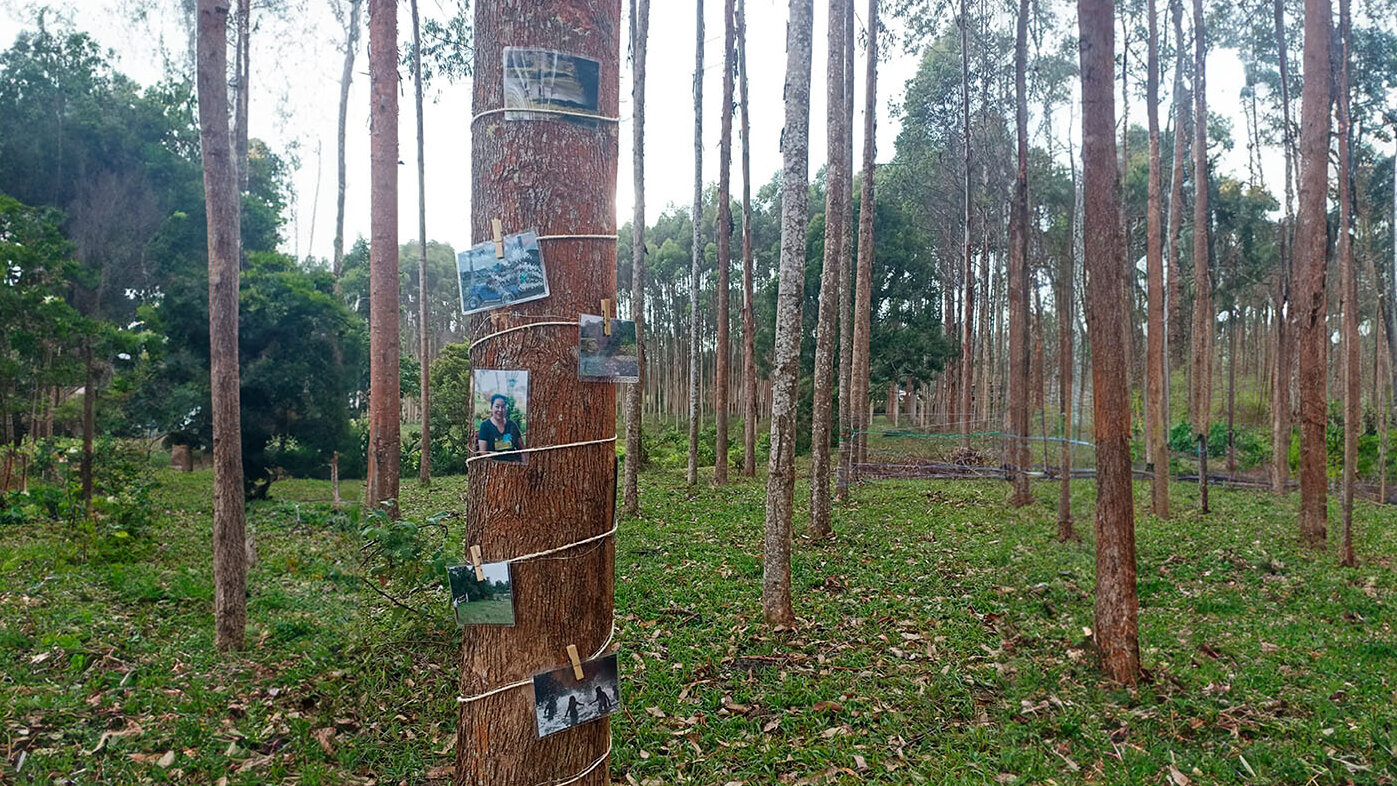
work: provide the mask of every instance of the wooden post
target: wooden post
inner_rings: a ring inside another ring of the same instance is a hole
[[[591,121],[543,114],[516,121],[497,111],[503,106],[503,48],[539,46],[598,62],[598,114],[608,119],[618,116],[621,0],[505,0],[476,4],[474,111],[479,116],[472,127],[472,231],[477,241],[490,238],[490,217],[502,217],[507,231],[536,230],[540,236],[613,234],[616,229],[615,191],[619,126],[614,120]],[[461,696],[476,696],[568,663],[567,646],[574,643],[586,658],[607,642],[613,621],[614,543],[609,537],[598,544],[512,565],[515,624],[511,627],[467,627],[462,638]],[[474,461],[467,493],[465,544],[481,544],[486,563],[563,546],[610,530],[615,510],[616,475],[615,444],[604,442],[529,453],[527,463]],[[594,721],[539,739],[531,690],[525,685],[459,706],[455,784],[536,784],[567,780],[587,770],[577,786],[599,786],[610,782],[605,759],[610,732],[607,720]],[[512,332],[472,346],[472,368],[529,370],[527,445],[534,448],[610,439],[616,435],[616,392],[611,384],[578,380],[575,331],[542,328]],[[473,338],[550,315],[592,314],[601,300],[616,298],[616,246],[611,239],[541,240],[551,291],[550,297],[472,318],[468,332]]]

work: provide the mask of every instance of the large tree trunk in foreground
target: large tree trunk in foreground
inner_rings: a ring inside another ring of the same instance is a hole
[[[1166,365],[1162,219],[1162,186],[1158,108],[1160,71],[1158,51],[1157,12],[1155,0],[1148,0],[1148,65],[1146,110],[1148,122],[1149,154],[1147,231],[1148,324],[1146,417],[1149,427],[1148,461],[1153,471],[1152,509],[1156,516],[1167,518],[1169,514],[1169,462],[1166,439],[1167,425],[1167,392],[1164,386]]]
[[[350,10],[347,23],[343,65],[341,74],[337,134],[337,208],[332,260],[332,274],[338,287],[343,263],[344,247],[345,200],[347,171],[346,154],[346,130],[348,101],[360,31],[360,16],[364,0],[349,0]]]
[[[226,77],[227,61],[226,43],[227,7],[212,0],[200,0],[198,8],[198,96],[207,221],[209,268],[210,375],[213,418],[214,495],[213,550],[215,645],[221,651],[243,647],[246,618],[246,557],[243,478],[240,435],[240,397],[238,355],[239,267],[239,203],[229,124]]]
[[[726,484],[728,479],[728,438],[730,375],[730,290],[731,240],[733,224],[731,210],[731,175],[734,80],[735,17],[734,0],[724,0],[724,69],[720,127],[720,144],[717,219],[717,314],[715,376],[715,484]]]
[[[844,0],[844,109],[842,121],[843,191],[841,198],[841,240],[839,252],[840,276],[839,320],[838,451],[836,465],[835,500],[844,501],[848,499],[852,450],[851,435],[853,420],[852,383],[853,353],[852,271],[853,265],[853,135],[855,59],[854,20],[854,0]]]
[[[795,423],[797,415],[797,377],[799,368],[808,200],[808,157],[810,82],[813,28],[812,0],[789,0],[786,50],[785,121],[782,137],[782,185],[781,242],[772,380],[771,447],[766,501],[762,607],[767,623],[787,626],[795,620],[792,606],[790,562],[795,471]]]
[[[397,212],[398,121],[397,24],[395,0],[369,0],[370,125],[371,165],[370,316],[370,385],[368,465],[365,504],[371,509],[383,508],[396,518],[401,454],[400,419],[401,410],[400,381],[399,290]]]
[[[485,459],[472,462],[467,492],[464,546],[480,544],[486,563],[564,546],[610,531],[616,511],[616,386],[577,378],[576,332],[543,328],[516,331],[471,346],[471,368],[529,369],[527,444],[535,447],[595,443],[529,453],[527,465]],[[492,217],[510,228],[536,228],[540,236],[614,234],[619,128],[613,121],[574,122],[551,115],[513,121],[500,112],[479,118],[472,132],[472,237],[489,238]],[[568,663],[567,645],[575,645],[583,658],[601,650],[613,625],[614,543],[610,540],[512,565],[515,625],[467,627],[462,638],[461,696],[476,696]],[[527,683],[479,700],[461,704],[456,730],[456,785],[568,783],[592,786],[608,784],[609,721],[591,722],[542,739],[538,737],[532,692]],[[502,48],[539,45],[598,62],[598,114],[611,119],[619,113],[621,0],[536,0],[531,2],[479,3],[475,6],[476,49],[473,111],[477,114],[503,106]],[[565,238],[541,241],[550,281],[551,297],[470,319],[469,336],[476,337],[557,314],[595,313],[601,300],[616,298],[616,245],[611,239]],[[532,173],[522,183],[518,172]]]
[[[758,418],[755,337],[756,326],[754,310],[750,156],[748,77],[746,59],[746,27],[745,0],[737,0],[737,50],[741,114],[740,119],[742,143],[741,164],[743,183],[743,234],[742,247],[743,269],[743,371],[744,453],[743,476],[754,477],[756,469],[756,439]]]
[[[419,481],[424,486],[429,485],[431,476],[430,393],[430,339],[428,293],[426,213],[425,208],[425,140],[423,116],[423,94],[421,60],[421,42],[417,0],[411,0],[411,9],[413,32],[413,74],[417,131],[417,157],[419,212],[419,265],[418,314],[419,330],[421,435],[420,444]]]
[[[696,0],[697,15],[695,68],[693,85],[694,105],[694,182],[692,211],[691,266],[689,289],[690,319],[689,368],[689,446],[687,479],[688,485],[696,485],[698,476],[698,441],[700,406],[700,342],[699,283],[703,251],[701,226],[702,222],[702,95],[704,51],[704,35],[703,0]]]
[[[1119,196],[1114,131],[1114,46],[1113,5],[1111,0],[1078,0],[1081,53],[1085,222],[1084,233],[1087,270],[1087,320],[1092,349],[1093,404],[1097,465],[1095,636],[1104,670],[1111,680],[1132,685],[1139,678],[1138,612],[1130,440],[1130,407],[1126,363],[1129,300],[1126,287],[1123,238],[1118,209]]]
[[[1199,487],[1201,512],[1209,512],[1208,494],[1207,439],[1211,409],[1212,368],[1212,349],[1215,326],[1209,270],[1209,179],[1207,149],[1206,70],[1206,31],[1203,20],[1202,0],[1193,0],[1195,46],[1194,121],[1194,238],[1193,259],[1195,292],[1192,346],[1192,413],[1195,441],[1199,463]]]
[[[1030,429],[1029,404],[1030,364],[1029,329],[1029,241],[1027,95],[1026,79],[1029,1],[1020,0],[1015,61],[1017,149],[1017,172],[1011,211],[1009,262],[1009,302],[1010,338],[1008,391],[1011,434],[1008,439],[1009,453],[1008,459],[1012,488],[1010,503],[1018,508],[1033,502],[1026,470],[1029,461],[1028,434]]]
[[[1339,167],[1338,189],[1340,213],[1337,254],[1341,269],[1341,294],[1344,397],[1344,428],[1341,548],[1341,566],[1353,567],[1356,563],[1352,534],[1352,520],[1358,444],[1358,427],[1361,414],[1361,377],[1358,323],[1360,316],[1352,233],[1353,217],[1353,200],[1350,99],[1350,52],[1351,30],[1349,7],[1351,0],[1339,0],[1341,47],[1336,101],[1337,107]]]
[[[637,348],[640,353],[641,380],[629,387],[626,400],[626,454],[623,498],[626,512],[633,515],[639,513],[638,474],[644,460],[642,442],[642,407],[646,380],[649,372],[645,350],[644,332],[645,302],[644,295],[646,254],[645,235],[645,205],[644,152],[646,63],[648,48],[649,0],[630,0],[630,14],[633,79],[632,90],[633,112],[633,191],[631,313],[636,325]]]
[[[875,194],[878,0],[869,0],[867,24],[866,81],[860,205],[854,311],[854,337],[852,379],[853,427],[861,432],[851,447],[850,463],[852,472],[854,463],[865,459],[866,431],[869,423],[871,303],[871,278],[875,252],[874,221],[876,213]]]
[[[830,467],[830,444],[835,378],[835,332],[838,315],[840,252],[842,241],[844,159],[842,129],[844,118],[844,0],[830,0],[828,7],[826,120],[827,124],[827,168],[823,265],[821,275],[815,350],[812,410],[810,533],[812,537],[823,537],[831,532]]]
[[[1300,533],[1305,545],[1324,547],[1326,539],[1327,495],[1326,423],[1327,419],[1327,303],[1326,284],[1328,160],[1330,132],[1329,114],[1331,101],[1330,66],[1331,9],[1329,0],[1305,0],[1305,32],[1303,66],[1302,115],[1300,128],[1301,166],[1295,252],[1295,275],[1298,336],[1301,437],[1300,458]]]

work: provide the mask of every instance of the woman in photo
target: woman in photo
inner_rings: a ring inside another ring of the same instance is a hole
[[[478,450],[483,453],[496,453],[521,450],[524,446],[521,429],[515,421],[507,417],[509,406],[509,398],[502,394],[494,394],[490,400],[490,417],[482,421],[478,431]],[[497,460],[519,462],[521,457],[517,455],[511,456],[496,456]]]

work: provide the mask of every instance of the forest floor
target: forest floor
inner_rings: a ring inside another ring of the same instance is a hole
[[[1094,568],[1089,482],[1074,487],[1081,542],[1055,542],[1055,486],[1037,485],[1038,505],[1010,511],[1002,482],[890,481],[858,487],[855,502],[836,510],[836,538],[795,544],[793,574],[798,626],[777,633],[760,622],[763,482],[744,479],[727,488],[686,488],[681,474],[643,474],[645,516],[623,520],[618,540],[616,593],[624,711],[613,717],[613,780],[630,785],[829,783],[1393,783],[1397,778],[1397,575],[1397,510],[1360,503],[1357,518],[1358,569],[1338,568],[1334,554],[1299,548],[1293,504],[1259,492],[1214,490],[1212,516],[1195,513],[1190,488],[1176,487],[1174,520],[1138,520],[1142,652],[1149,680],[1130,690],[1103,682],[1089,642]],[[260,560],[250,574],[249,650],[227,658],[213,652],[209,556],[211,474],[160,471],[160,524],[119,551],[83,555],[62,525],[0,529],[0,783],[422,783],[452,764],[458,639],[443,591],[439,618],[425,620],[387,604],[365,583],[354,528],[328,524],[328,483],[284,481],[250,511]],[[404,483],[403,508],[414,517],[462,509],[464,478],[444,478],[428,492]],[[1149,489],[1136,486],[1142,509]]]

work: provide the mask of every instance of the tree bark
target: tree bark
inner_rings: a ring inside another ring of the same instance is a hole
[[[735,9],[734,0],[724,0],[724,36],[722,112],[720,123],[720,151],[717,220],[717,316],[715,372],[715,484],[726,485],[728,478],[728,443],[730,364],[730,291],[731,239],[733,224],[731,209],[731,173],[734,88]]]
[[[1115,682],[1134,684],[1139,677],[1138,612],[1130,440],[1130,409],[1126,361],[1128,295],[1126,287],[1122,230],[1117,206],[1119,198],[1114,131],[1114,46],[1113,5],[1111,0],[1078,0],[1081,54],[1085,223],[1084,232],[1087,272],[1087,317],[1092,349],[1093,404],[1097,463],[1098,497],[1096,512],[1096,572],[1095,633],[1104,671]]]
[[[1327,514],[1326,399],[1327,307],[1326,282],[1328,162],[1330,131],[1329,113],[1331,100],[1330,69],[1331,10],[1329,0],[1305,0],[1302,112],[1300,128],[1301,168],[1295,250],[1301,435],[1300,460],[1300,537],[1307,546],[1325,546]]]
[[[737,53],[740,89],[741,163],[743,186],[743,234],[742,245],[743,267],[743,380],[744,450],[743,476],[754,477],[756,469],[756,439],[758,420],[755,338],[756,327],[754,310],[750,156],[750,140],[748,78],[746,59],[746,27],[745,0],[737,0]]]
[[[1167,427],[1167,402],[1164,383],[1167,360],[1165,356],[1165,306],[1164,301],[1160,133],[1158,113],[1160,72],[1156,1],[1148,0],[1148,67],[1146,105],[1149,140],[1148,208],[1147,217],[1148,361],[1146,415],[1149,427],[1148,461],[1153,472],[1152,495],[1152,509],[1155,515],[1165,519],[1169,517],[1169,462],[1166,439]]]
[[[411,0],[411,12],[413,31],[413,74],[417,131],[417,157],[419,212],[419,284],[418,299],[421,430],[419,472],[419,483],[424,486],[430,485],[431,473],[430,397],[430,338],[427,277],[427,242],[425,200],[425,150],[423,94],[421,62],[421,42],[417,0]]]
[[[385,507],[387,512],[396,518],[401,450],[400,425],[401,396],[400,391],[399,288],[397,214],[398,119],[397,24],[395,0],[369,0],[370,126],[371,164],[370,321],[370,436],[368,448],[368,476],[365,503],[372,511]]]
[[[199,0],[197,39],[198,52],[197,85],[207,221],[209,271],[210,379],[213,419],[214,498],[213,547],[215,646],[220,650],[242,649],[246,622],[246,561],[244,496],[240,433],[240,396],[238,359],[239,235],[239,207],[234,156],[229,129],[227,89],[227,6],[212,0]]]
[[[786,51],[785,122],[782,134],[782,181],[781,242],[772,385],[771,446],[766,504],[763,579],[763,610],[766,621],[774,625],[788,625],[794,622],[791,594],[790,559],[795,471],[795,423],[797,415],[797,378],[799,367],[805,250],[808,219],[808,157],[810,82],[813,28],[812,0],[789,0]]]
[[[842,207],[844,167],[842,128],[844,116],[844,8],[846,0],[829,0],[828,15],[826,94],[827,148],[824,249],[818,306],[812,403],[811,481],[810,533],[812,537],[823,537],[831,533],[830,484],[830,440],[832,424],[832,403],[837,382],[835,363],[835,334],[838,312],[843,211]]]
[[[529,369],[529,443],[536,447],[596,441],[600,443],[533,452],[525,465],[479,459],[472,463],[467,491],[464,546],[480,544],[487,563],[562,546],[609,531],[616,515],[617,476],[614,443],[601,441],[616,436],[616,387],[577,378],[576,335],[554,330],[520,330],[471,346],[472,368]],[[489,238],[492,217],[508,227],[536,227],[541,236],[615,234],[619,125],[541,116],[516,121],[498,113],[479,118],[472,133],[472,237]],[[566,647],[573,643],[584,657],[603,648],[613,624],[614,541],[606,538],[601,544],[512,564],[515,625],[467,627],[462,642],[461,696],[475,696],[567,663]],[[605,720],[539,739],[531,690],[521,686],[458,707],[455,784],[547,784],[580,776],[573,784],[601,786],[610,782],[605,762],[611,728]],[[547,43],[549,48],[598,62],[597,113],[608,118],[618,115],[621,29],[621,0],[510,0],[475,4],[474,111],[477,115],[503,106],[502,49]],[[544,241],[551,297],[469,320],[473,338],[555,314],[590,313],[602,299],[615,299],[617,278],[614,240],[565,238]]]
[[[1293,315],[1291,311],[1291,282],[1294,263],[1295,217],[1293,208],[1295,155],[1291,117],[1288,60],[1289,56],[1284,24],[1284,5],[1282,0],[1274,0],[1273,11],[1278,57],[1283,130],[1282,139],[1285,168],[1285,187],[1284,222],[1279,232],[1279,278],[1276,301],[1275,351],[1276,359],[1272,383],[1272,489],[1277,493],[1286,493],[1289,482],[1289,458],[1292,433],[1291,381],[1294,359]]]
[[[968,20],[966,0],[961,0],[960,15],[962,83],[962,101],[964,157],[964,213],[963,274],[964,298],[961,318],[960,395],[960,429],[963,448],[969,449],[971,428],[974,383],[974,334],[975,276],[972,247],[971,140],[968,53]]]
[[[647,251],[645,243],[645,179],[644,142],[646,97],[645,93],[649,19],[649,0],[630,0],[631,45],[633,74],[632,87],[633,117],[633,188],[631,312],[636,325],[637,348],[641,355],[640,364],[641,380],[629,387],[626,400],[626,454],[624,484],[624,508],[628,514],[639,514],[638,473],[644,460],[642,441],[642,406],[646,381],[649,375],[645,350],[645,270]]]
[[[1189,98],[1184,84],[1185,50],[1182,23],[1182,0],[1170,0],[1170,10],[1176,40],[1172,108],[1174,120],[1174,128],[1168,225],[1165,246],[1169,255],[1168,274],[1167,344],[1173,349],[1175,338],[1184,336],[1181,318],[1181,282],[1182,274],[1180,238],[1184,215],[1183,186],[1186,154]],[[1175,358],[1182,363],[1183,345],[1180,341],[1177,351]],[[1166,359],[1166,366],[1173,366],[1174,359]],[[1173,392],[1166,387],[1166,401]],[[1189,405],[1193,406],[1190,392]]]
[[[854,427],[863,432],[869,425],[871,304],[871,287],[872,269],[875,256],[874,221],[876,214],[875,189],[876,157],[877,63],[878,0],[868,0],[864,125],[855,296],[852,382],[853,418]],[[866,434],[861,433],[852,446],[850,461],[852,475],[853,465],[865,458]]]
[[[1008,395],[1012,433],[1007,441],[1009,448],[1008,464],[1012,487],[1009,503],[1017,508],[1033,502],[1026,468],[1030,461],[1028,443],[1030,426],[1029,409],[1030,369],[1029,322],[1029,207],[1027,105],[1027,88],[1026,83],[1029,0],[1020,0],[1017,27],[1015,73],[1017,146],[1017,170],[1012,207],[1008,274],[1010,335]]]
[[[240,193],[248,190],[248,167],[249,135],[248,130],[250,99],[250,62],[251,0],[238,0],[235,22],[235,57],[234,96],[235,116],[233,121],[235,166],[237,175],[237,187]]]
[[[346,152],[346,129],[348,101],[359,37],[361,11],[363,0],[349,0],[350,10],[347,23],[343,66],[341,75],[337,133],[337,160],[338,172],[336,224],[333,244],[332,273],[338,288],[343,265],[346,179],[347,175]]]
[[[1199,471],[1200,510],[1209,513],[1207,467],[1207,438],[1211,408],[1212,368],[1212,345],[1215,326],[1209,270],[1209,179],[1207,149],[1206,68],[1206,30],[1203,19],[1202,0],[1193,0],[1194,36],[1194,103],[1194,234],[1193,261],[1195,289],[1192,346],[1192,419],[1200,466]]]
[[[704,0],[696,0],[696,53],[693,89],[694,99],[694,187],[693,192],[690,289],[689,443],[687,481],[690,486],[696,485],[698,476],[698,440],[700,409],[700,338],[699,285],[703,252],[701,227],[703,210],[702,201],[702,96],[704,49],[704,23],[703,12]]]
[[[852,425],[853,421],[852,382],[853,344],[852,282],[853,254],[853,132],[855,61],[854,18],[854,0],[844,0],[844,56],[842,139],[841,154],[843,158],[843,192],[840,199],[842,228],[839,252],[839,314],[838,451],[836,465],[835,500],[847,501],[849,490]]]
[[[1341,269],[1341,295],[1344,396],[1344,444],[1341,541],[1340,565],[1353,568],[1356,564],[1352,532],[1352,523],[1358,447],[1358,427],[1361,416],[1361,376],[1358,325],[1360,317],[1353,243],[1352,124],[1350,110],[1350,53],[1351,39],[1350,0],[1339,0],[1340,40],[1336,103],[1338,128],[1339,174],[1338,178],[1339,218],[1337,254]]]

